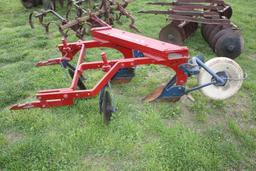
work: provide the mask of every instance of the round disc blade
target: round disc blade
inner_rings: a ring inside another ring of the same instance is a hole
[[[196,23],[191,22],[189,23],[184,26],[184,30],[185,32],[186,38],[190,37],[197,29],[198,28],[198,24]]]
[[[172,24],[168,24],[168,25],[161,29],[160,33],[159,34],[159,39],[162,41],[175,44],[178,45],[183,45],[183,41],[185,37],[186,36],[182,34],[183,29],[176,26]]]
[[[219,56],[223,56],[228,57],[232,59],[234,59],[238,57],[241,53],[243,49],[244,45],[244,42],[239,32],[236,32],[232,31],[234,32],[229,32],[225,34],[221,37],[218,40],[215,45],[215,53]]]
[[[227,29],[220,30],[219,32],[215,34],[211,41],[211,44],[214,51],[215,51],[215,46],[218,39],[225,34],[233,30],[231,28],[227,28]]]
[[[202,34],[203,38],[207,41],[207,37],[206,33],[209,31],[209,27],[211,27],[211,25],[209,24],[203,24],[202,27]]]
[[[216,26],[217,25],[208,25],[206,31],[205,32],[205,36],[207,43],[209,40],[209,36],[213,30]]]
[[[108,124],[110,121],[112,116],[113,110],[113,108],[110,94],[108,90],[105,90],[103,95],[102,108],[101,110],[103,114],[103,119],[105,124]]]
[[[201,34],[204,39],[205,39],[204,33],[206,25],[207,24],[202,24],[201,27]]]
[[[242,85],[244,77],[244,74],[240,66],[234,61],[228,58],[222,57],[218,57],[210,60],[205,63],[206,65],[216,73],[221,72],[225,72],[228,77],[227,79],[228,79],[225,85],[223,86],[219,86],[213,85],[202,88],[201,90],[203,94],[215,100],[223,100],[229,98],[238,92]],[[199,85],[203,85],[211,82],[213,78],[208,72],[203,69],[199,73],[198,78],[198,83]]]
[[[222,29],[222,25],[218,25],[214,27],[208,38],[208,43],[210,46],[210,47],[214,48],[214,46],[212,46],[212,41],[215,35]]]

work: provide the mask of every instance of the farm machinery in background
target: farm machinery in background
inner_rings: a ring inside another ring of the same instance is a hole
[[[135,19],[126,9],[129,3],[127,0],[123,0],[120,2],[109,0],[102,0],[98,3],[94,3],[93,1],[83,0],[69,0],[67,4],[67,8],[66,12],[65,17],[60,14],[54,10],[55,8],[55,1],[48,2],[47,6],[48,8],[37,11],[32,12],[29,16],[29,21],[31,28],[34,28],[33,19],[38,19],[40,24],[44,27],[47,33],[49,32],[49,26],[52,24],[56,24],[63,37],[68,37],[68,31],[70,30],[74,31],[76,35],[79,39],[83,39],[86,34],[90,31],[90,28],[103,26],[102,22],[95,22],[95,16],[105,21],[107,24],[112,25],[116,22],[120,22],[120,17],[124,16],[130,19],[130,28],[138,32],[139,32],[135,25]],[[58,19],[50,22],[45,22],[45,17],[49,14],[53,15]],[[72,14],[75,10],[75,16],[72,16]],[[64,2],[60,0],[62,6]]]
[[[159,14],[168,15],[168,19],[172,22],[160,30],[159,36],[160,40],[180,45],[188,38],[197,30],[199,24],[201,24],[201,32],[203,37],[209,45],[218,56],[225,56],[233,59],[239,56],[243,49],[244,45],[244,41],[241,35],[239,28],[234,24],[230,20],[232,16],[233,12],[232,7],[224,2],[224,0],[177,0],[174,2],[167,3],[163,2],[152,2],[147,4],[151,5],[160,6],[166,6],[170,8],[166,10],[156,10],[140,11],[140,13],[153,14]]]
[[[22,5],[26,8],[28,9],[39,6],[39,5],[43,5],[46,8],[52,7],[54,10],[56,7],[56,2],[57,0],[21,0]],[[63,8],[64,4],[64,0],[58,0],[60,4]]]
[[[189,55],[188,48],[164,42],[136,34],[113,28],[94,14],[89,15],[93,21],[102,26],[91,29],[92,39],[84,41],[80,40],[72,43],[68,43],[66,37],[58,47],[60,51],[60,57],[39,62],[35,65],[38,67],[53,65],[59,65],[64,68],[68,69],[71,77],[73,78],[70,87],[64,88],[39,91],[36,95],[37,100],[27,103],[14,105],[9,109],[16,110],[35,108],[46,108],[62,106],[73,105],[75,100],[81,98],[85,99],[94,97],[99,94],[99,107],[104,119],[105,123],[109,123],[111,119],[112,113],[117,109],[112,102],[113,95],[111,93],[111,83],[126,83],[132,80],[135,75],[136,67],[142,65],[163,65],[175,72],[167,84],[159,87],[149,95],[144,98],[145,101],[150,102],[157,100],[162,100],[175,102],[185,95],[189,93],[200,89],[207,96],[213,99],[222,100],[226,99],[234,95],[240,88],[243,82],[244,74],[240,66],[234,61],[228,58],[214,58],[204,63],[202,56],[197,56],[190,59]],[[120,52],[120,58],[112,60],[108,60],[108,55],[103,51],[99,54],[103,60],[99,61],[86,62],[86,57],[87,51],[93,48],[111,48]],[[102,70],[105,74],[93,88],[87,89],[86,82],[85,70]],[[188,89],[186,85],[188,78],[192,76],[198,76],[198,85],[193,88]],[[76,54],[78,57],[76,67],[69,64],[74,58]]]
[[[50,9],[55,10],[56,8],[57,1],[58,1],[62,8],[63,7],[65,6],[65,1],[67,4],[67,5],[71,3],[73,1],[71,0],[21,0],[22,5],[26,8],[29,9],[42,5],[46,9]],[[89,5],[93,5],[94,2],[96,2],[96,0],[83,0],[83,2],[87,2]]]

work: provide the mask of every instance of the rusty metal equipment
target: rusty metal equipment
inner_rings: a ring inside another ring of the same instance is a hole
[[[21,0],[22,5],[26,8],[29,9],[33,7],[35,7],[39,5],[42,5],[42,0]]]
[[[29,21],[31,28],[34,28],[33,18],[37,18],[42,26],[43,26],[48,34],[49,30],[49,26],[53,23],[56,24],[63,37],[68,37],[68,31],[70,30],[74,31],[76,35],[79,39],[83,39],[86,33],[90,32],[90,28],[102,26],[101,22],[95,22],[95,18],[92,16],[97,16],[97,18],[103,19],[107,23],[112,26],[115,22],[119,22],[121,17],[124,16],[130,19],[130,28],[134,30],[139,32],[135,25],[135,20],[133,16],[125,9],[128,5],[129,1],[124,0],[120,3],[114,1],[108,0],[102,0],[99,4],[95,6],[91,9],[86,9],[82,7],[83,3],[88,1],[82,0],[69,0],[69,1],[66,13],[64,17],[52,9],[46,9],[48,10],[43,9],[40,11],[35,11],[31,13],[29,17]],[[43,22],[47,14],[51,14],[55,16],[57,20],[49,22]],[[72,10],[76,10],[76,17],[69,17]]]
[[[219,100],[228,98],[237,92],[241,87],[243,80],[243,72],[239,65],[233,60],[225,58],[214,58],[206,63],[203,62],[203,58],[199,56],[189,59],[188,48],[164,42],[136,34],[113,28],[105,22],[94,16],[95,20],[104,26],[91,29],[92,36],[92,40],[80,41],[70,43],[64,38],[62,42],[58,47],[60,51],[61,57],[39,62],[35,65],[38,67],[52,65],[60,65],[64,68],[68,69],[71,76],[73,78],[70,87],[66,88],[39,91],[36,95],[37,100],[27,103],[14,105],[9,109],[14,110],[37,108],[45,108],[72,105],[76,99],[83,99],[95,97],[99,94],[99,105],[100,111],[103,115],[104,123],[110,123],[112,113],[116,110],[112,98],[111,83],[115,83],[116,79],[119,83],[119,81],[129,82],[135,75],[136,66],[153,64],[156,65],[162,65],[174,71],[175,73],[167,84],[157,89],[154,94],[146,97],[144,101],[162,100],[173,101],[177,101],[184,95],[196,90],[208,88],[212,91],[218,92],[213,95],[203,91],[207,96],[216,99],[216,94]],[[105,52],[100,53],[102,61],[86,62],[86,55],[88,49],[95,48],[104,48],[102,47],[116,49],[121,55],[119,59],[109,60]],[[86,70],[96,70],[101,69],[105,74],[97,84],[93,88],[89,89],[85,86],[86,82],[84,76]],[[185,86],[189,77],[199,75],[199,85],[188,90]],[[72,66],[70,63],[74,58],[76,54],[79,56],[76,67]],[[223,67],[223,61],[228,61],[229,67]],[[220,93],[225,94],[223,97]]]
[[[224,0],[177,0],[174,2],[167,3],[161,2],[155,2],[147,3],[151,5],[166,6],[171,8],[167,10],[156,10],[140,11],[140,13],[155,14],[163,14],[168,16],[171,21],[172,22],[160,30],[159,36],[160,40],[180,45],[197,30],[199,24],[202,24],[202,34],[205,39],[213,50],[218,56],[225,56],[233,59],[237,57],[241,54],[243,47],[243,39],[240,33],[239,28],[230,21],[233,13],[231,6],[225,3]],[[223,34],[220,39],[218,32],[223,30],[232,30],[230,34]],[[217,43],[216,44],[217,38],[219,38]]]
[[[45,6],[43,7],[47,9],[51,9],[55,10],[56,8],[56,2],[57,0],[21,0],[22,5],[26,8],[28,9],[41,5]],[[64,4],[64,0],[58,0],[60,4],[63,8]]]
[[[202,35],[206,41],[213,50],[218,56],[225,56],[234,59],[239,56],[242,52],[244,48],[244,41],[239,29],[234,25],[233,24],[229,25],[215,25],[203,24],[201,28],[201,31]]]

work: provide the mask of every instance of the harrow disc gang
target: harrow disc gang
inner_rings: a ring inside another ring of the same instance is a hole
[[[201,30],[202,35],[209,45],[217,55],[218,56],[224,56],[233,59],[237,58],[242,52],[244,47],[244,42],[243,38],[240,33],[239,29],[232,25],[225,26],[221,25],[211,25],[207,24],[209,25],[202,25],[202,32]]]
[[[218,56],[227,56],[232,59],[234,59],[240,55],[244,47],[244,43],[243,39],[239,33],[237,32],[230,32],[226,34],[225,34],[218,39],[215,45],[215,51]]]

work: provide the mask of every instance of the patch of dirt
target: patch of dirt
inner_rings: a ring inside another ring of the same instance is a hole
[[[25,136],[23,134],[13,131],[9,131],[5,133],[6,138],[8,142],[8,143],[12,144],[23,139],[24,139]]]

